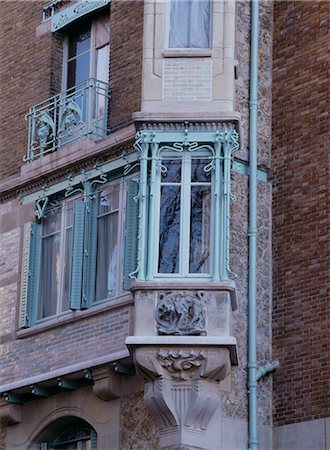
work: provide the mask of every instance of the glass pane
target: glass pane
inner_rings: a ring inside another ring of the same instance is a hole
[[[177,159],[173,160],[167,159],[169,160],[162,160],[162,164],[166,169],[166,171],[161,173],[161,181],[164,182],[180,182],[181,180],[181,171],[182,161],[181,159]]]
[[[209,0],[172,0],[171,5],[169,40],[169,48],[210,48],[210,17],[211,9]]]
[[[62,311],[65,311],[69,309],[69,300],[70,278],[71,273],[72,251],[72,228],[68,228],[66,231],[66,243],[65,254],[64,269],[63,267],[64,273],[63,291],[62,304]]]
[[[41,257],[40,276],[40,289],[38,315],[38,319],[40,319],[56,314],[56,304],[60,278],[60,232],[47,238],[42,239]]]
[[[204,169],[211,161],[207,159],[192,159],[191,166],[191,181],[194,182],[210,182],[211,180],[211,171],[207,172]]]
[[[162,186],[161,191],[160,218],[159,256],[159,262],[158,271],[161,273],[179,273],[179,257],[180,235],[180,200],[181,188],[178,186]]]
[[[96,292],[95,299],[98,300],[104,299],[112,297],[116,294],[116,285],[118,265],[118,244],[117,240],[118,226],[118,213],[112,213],[98,219],[98,232],[97,255],[96,280]]]
[[[96,23],[96,48],[100,47],[108,43],[109,43],[110,35],[110,23],[109,16],[103,16],[98,19]]]
[[[169,48],[187,48],[188,46],[189,15],[189,8],[190,0],[172,0],[171,3],[170,19],[169,42]]]
[[[105,45],[105,46],[100,48],[96,50],[96,71],[95,69],[96,79],[107,83],[108,83],[109,79],[109,45]]]
[[[42,220],[42,234],[43,236],[59,231],[61,228],[61,218],[62,208],[60,207],[48,211],[46,212],[46,216],[47,217]]]
[[[69,37],[69,51],[68,58],[70,59],[83,53],[90,50],[90,27],[88,26],[83,30],[77,31],[72,33]]]
[[[189,269],[189,273],[210,273],[210,246],[211,222],[210,218],[211,202],[211,190],[210,186],[192,186],[191,191],[191,209],[190,232],[190,246]]]
[[[89,71],[90,73],[90,51],[68,62],[68,82],[67,87],[72,88],[78,84],[83,82],[90,78]]]
[[[98,214],[101,215],[114,211],[118,210],[119,208],[119,185],[114,185],[116,186],[110,186],[103,190],[99,192],[98,207]]]
[[[191,3],[190,17],[189,40],[189,48],[210,48],[210,0],[192,0]]]

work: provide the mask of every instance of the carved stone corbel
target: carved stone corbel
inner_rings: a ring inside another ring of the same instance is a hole
[[[20,422],[21,420],[21,406],[19,405],[15,405],[7,403],[1,401],[0,404],[0,423],[7,426],[14,425]]]
[[[112,368],[108,366],[104,366],[93,370],[93,378],[94,382],[93,387],[93,393],[99,398],[105,401],[120,397],[121,385],[121,378],[116,374]]]

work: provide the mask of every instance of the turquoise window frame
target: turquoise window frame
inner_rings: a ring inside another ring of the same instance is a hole
[[[206,279],[217,281],[235,278],[235,274],[231,271],[229,259],[230,231],[230,205],[233,198],[231,190],[231,173],[234,152],[239,148],[239,137],[234,124],[220,124],[212,131],[195,130],[188,126],[181,130],[176,131],[168,130],[161,131],[145,130],[138,133],[136,138],[135,147],[139,155],[140,165],[139,214],[138,255],[138,266],[136,278],[140,280],[188,280]],[[208,275],[202,274],[159,274],[156,269],[155,254],[157,255],[159,202],[158,196],[161,161],[161,151],[164,146],[169,146],[192,153],[195,149],[204,147],[212,150],[211,164],[213,173],[212,210],[212,226],[211,247],[213,251],[212,273]]]
[[[135,156],[131,155],[121,159],[122,165],[115,161],[104,166],[116,169],[105,174],[99,167],[81,175],[71,176],[67,183],[59,183],[58,187],[66,186],[65,190],[56,191],[56,185],[49,189],[49,196],[42,192],[36,200],[36,221],[25,224],[24,229],[22,260],[22,272],[19,317],[19,328],[27,328],[39,323],[67,314],[70,310],[58,314],[37,319],[37,311],[39,300],[39,284],[41,253],[41,223],[53,201],[72,197],[74,204],[73,235],[72,240],[72,265],[71,270],[69,304],[71,310],[81,310],[89,308],[101,303],[113,300],[127,294],[129,287],[129,273],[135,271],[137,254],[137,241],[138,207],[136,175],[135,171],[138,166],[129,163],[134,161]],[[102,299],[95,301],[96,263],[96,229],[97,223],[96,206],[97,192],[103,188],[112,184],[120,184],[121,200],[119,205],[121,209],[118,227],[118,270],[116,284],[116,293],[114,297]],[[134,181],[135,188],[132,192],[128,186]],[[28,200],[25,198],[22,203]]]

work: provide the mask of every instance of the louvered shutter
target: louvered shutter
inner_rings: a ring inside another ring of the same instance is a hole
[[[97,203],[96,199],[88,199],[86,203],[85,218],[85,247],[84,258],[83,281],[82,308],[88,308],[94,302],[95,287],[96,265],[97,239]]]
[[[74,208],[74,214],[72,248],[72,266],[71,273],[70,296],[70,309],[75,310],[81,308],[82,298],[83,267],[84,253],[85,224],[85,204],[83,200],[75,201]]]
[[[35,319],[38,300],[39,274],[40,274],[40,250],[41,246],[40,235],[40,225],[34,222],[29,222],[24,225],[23,249],[22,254],[22,263],[21,284],[20,299],[19,322],[19,328],[26,328],[32,325]]]
[[[126,210],[125,221],[125,237],[124,260],[124,274],[123,287],[126,291],[130,289],[130,281],[134,275],[134,273],[137,269],[138,239],[138,217],[139,209],[138,194],[139,186],[137,181],[133,180],[129,180],[127,184]]]

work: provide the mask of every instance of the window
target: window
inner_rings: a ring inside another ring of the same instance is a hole
[[[210,245],[211,231],[211,219],[212,177],[208,157],[210,156],[208,151],[193,153],[187,152],[179,153],[162,152],[161,162],[162,166],[159,176],[159,221],[158,266],[157,270],[158,274],[177,274],[185,277],[197,274],[211,274],[211,249]]]
[[[139,132],[135,146],[140,154],[140,207],[139,214],[140,222],[139,245],[139,269],[137,278],[141,280],[188,280],[207,279],[216,281],[228,279],[235,276],[229,269],[230,203],[233,198],[230,191],[231,183],[230,177],[233,154],[238,149],[238,135],[233,124],[184,124],[161,125],[162,130],[148,129]]]
[[[43,209],[39,204],[40,221],[26,224],[24,231],[24,242],[22,266],[20,326],[27,327],[46,319],[57,317],[67,313],[71,310],[85,309],[104,301],[114,300],[124,293],[124,289],[129,289],[127,275],[136,269],[137,221],[137,182],[135,178],[118,178],[109,182],[104,174],[102,178],[82,183],[75,188],[68,188],[65,193],[42,200]]]
[[[52,423],[44,430],[40,434],[36,444],[32,448],[38,448],[41,450],[97,450],[97,432],[86,422],[84,420],[69,416],[65,418],[61,418]]]
[[[206,49],[211,47],[210,36],[211,12],[211,2],[208,0],[171,0],[170,7],[169,34],[169,48],[202,48]]]
[[[90,21],[80,23],[71,29],[66,39],[64,57],[64,90],[69,89],[82,83],[91,78],[95,78],[107,84],[109,76],[108,72],[109,68],[109,51],[110,25],[109,16],[101,16]]]

